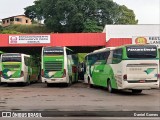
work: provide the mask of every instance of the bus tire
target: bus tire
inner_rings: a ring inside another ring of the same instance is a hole
[[[94,86],[95,85],[91,84],[90,79],[88,79],[88,84],[89,88],[93,88]]]
[[[73,80],[69,79],[69,83],[67,83],[68,88],[70,85],[71,87],[72,82],[72,81]]]
[[[142,92],[142,90],[132,90],[132,94],[133,93],[137,94]]]
[[[30,76],[26,77],[28,78],[26,84],[26,86],[30,85]]]
[[[111,81],[109,79],[107,82],[107,88],[108,92],[113,93],[114,91],[113,87],[112,89]]]
[[[53,85],[51,83],[47,83],[47,87],[51,87]]]
[[[12,84],[11,83],[7,83],[7,85],[9,88]]]
[[[67,83],[65,83],[66,88],[67,87],[71,86],[72,82],[72,78],[73,77],[69,76],[69,82]]]

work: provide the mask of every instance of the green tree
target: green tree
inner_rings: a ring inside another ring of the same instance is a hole
[[[24,14],[32,20],[32,22],[38,21],[42,22],[40,21],[44,18],[43,17],[42,11],[44,6],[41,6],[41,1],[37,0],[35,2],[34,0],[34,5],[26,7],[26,8],[23,9],[25,10]]]
[[[97,26],[97,22],[89,19],[84,23],[84,28],[83,32],[100,32],[104,29],[103,28],[102,26]]]
[[[3,29],[3,28],[0,24],[0,33]]]
[[[133,11],[134,10],[130,10],[125,6],[123,5],[119,7],[119,11],[117,17],[118,15],[118,18],[116,22],[116,24],[127,24],[125,23],[132,24],[137,24],[138,22],[138,20],[135,20],[135,15]]]
[[[106,23],[107,24],[137,24],[138,20],[135,19],[135,15],[133,11],[124,6],[119,5],[111,0],[36,0],[32,6],[29,6],[25,8],[25,14],[32,19],[37,19],[41,20],[43,19],[46,26],[55,32],[100,32]]]

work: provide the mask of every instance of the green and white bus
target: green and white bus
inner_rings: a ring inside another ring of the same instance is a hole
[[[66,47],[44,47],[42,48],[41,69],[41,76],[42,82],[47,83],[47,86],[49,86],[54,83],[67,83],[65,84],[69,85],[74,82],[77,82],[78,80],[78,70],[77,72],[78,59],[77,55],[74,54],[73,51]]]
[[[89,83],[91,87],[94,85],[100,86],[107,87],[109,92],[113,92],[115,89],[119,89],[123,90],[127,89],[128,90],[132,90],[133,93],[140,93],[143,91],[142,90],[155,88],[159,88],[159,76],[160,78],[159,71],[159,54],[156,46],[154,45],[127,45],[123,46],[117,47],[113,49],[107,49],[107,48],[99,50],[93,52],[88,54],[85,59],[86,59],[86,72],[84,76],[85,80],[85,82]]]
[[[1,54],[5,53],[2,51],[0,51],[0,71],[3,71],[1,70],[2,66],[1,68],[2,65],[1,64]],[[0,77],[2,73],[3,72],[0,72]],[[1,77],[0,79],[0,85],[1,83]]]
[[[18,53],[5,53],[1,55],[1,65],[2,63],[1,70],[1,82],[4,83],[22,83],[25,85],[31,84],[29,83],[32,82],[38,81],[38,78],[40,74],[40,63],[36,58],[29,55]]]

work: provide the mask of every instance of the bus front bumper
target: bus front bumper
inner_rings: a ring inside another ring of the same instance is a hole
[[[68,83],[67,79],[65,78],[67,77],[61,78],[46,78],[42,77],[42,82],[45,83]]]
[[[23,78],[25,77],[16,78],[12,78],[6,79],[2,77],[1,78],[1,82],[4,83],[14,83],[25,82],[27,81]]]

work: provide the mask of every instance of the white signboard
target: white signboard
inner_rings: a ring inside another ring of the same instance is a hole
[[[39,44],[50,43],[50,35],[16,35],[18,36],[14,35],[10,35],[12,36],[9,36],[9,44]]]
[[[152,36],[138,37],[134,36],[133,38],[132,36],[132,44],[147,44],[156,45],[159,49],[160,47],[160,36]]]

